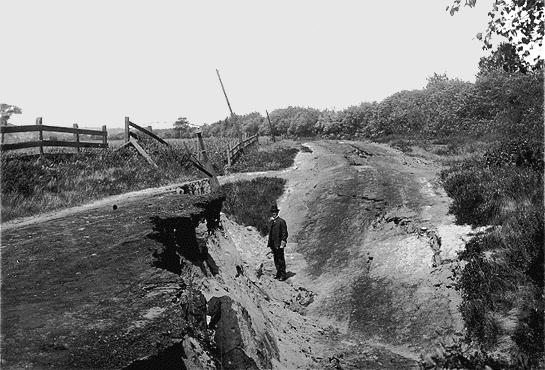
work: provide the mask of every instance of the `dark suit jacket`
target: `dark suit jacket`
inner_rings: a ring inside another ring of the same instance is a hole
[[[278,217],[275,220],[270,222],[269,236],[268,241],[268,247],[272,249],[277,249],[280,247],[281,241],[287,241],[288,233],[286,223],[282,218]]]

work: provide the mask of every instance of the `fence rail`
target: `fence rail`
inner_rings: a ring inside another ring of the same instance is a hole
[[[102,136],[104,131],[85,129],[75,128],[54,126],[46,125],[25,125],[23,126],[0,126],[1,133],[6,133],[31,132],[46,131],[51,132],[70,133],[84,135],[91,135]]]
[[[37,147],[42,155],[44,147],[70,147],[75,148],[78,153],[81,148],[107,148],[108,146],[106,125],[103,125],[101,130],[80,129],[76,123],[73,128],[66,127],[43,125],[41,117],[36,120],[36,125],[10,126],[0,126],[0,130],[2,137],[2,143],[0,146],[0,150],[5,151]],[[4,143],[4,135],[12,133],[20,133],[23,132],[38,132],[38,140],[32,139],[28,141],[23,141],[15,143]],[[74,141],[48,140],[44,140],[43,135],[44,131],[48,132],[67,133],[73,134]],[[80,141],[80,135],[100,136],[101,142],[84,142]]]
[[[240,142],[233,147],[228,149],[227,157],[229,166],[235,164],[237,160],[241,157],[245,149],[253,144],[257,144],[259,139],[258,134],[255,134]]]
[[[142,132],[155,139],[163,144],[168,146],[169,145],[166,141],[154,134],[151,130],[151,126],[148,127],[148,129],[146,129],[130,121],[128,121],[128,125]],[[130,130],[129,133],[130,135]]]
[[[107,146],[101,143],[85,142],[74,142],[62,141],[46,140],[41,141],[32,141],[16,143],[1,144],[1,150],[6,151],[20,149],[38,147],[60,147],[83,148],[107,148]]]

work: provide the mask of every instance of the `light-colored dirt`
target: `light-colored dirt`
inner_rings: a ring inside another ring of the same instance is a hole
[[[315,344],[325,350],[327,359],[337,358],[343,368],[413,367],[423,352],[432,351],[437,340],[461,331],[462,325],[457,306],[461,300],[453,285],[453,273],[458,269],[455,252],[463,247],[464,240],[471,231],[469,227],[454,225],[454,218],[448,215],[448,198],[437,182],[439,166],[427,160],[407,156],[386,146],[371,143],[337,142],[307,142],[313,153],[299,153],[294,169],[277,175],[288,179],[286,192],[279,203],[280,214],[288,223],[290,234],[286,257],[289,271],[295,273],[290,282],[310,289],[316,293],[314,303],[309,306],[308,315],[321,325],[330,325],[339,331],[328,339]],[[434,267],[434,252],[426,235],[418,232],[422,226],[435,231],[442,241],[440,256],[445,263]],[[333,366],[327,361],[322,366]],[[406,217],[399,225],[395,222]]]
[[[352,368],[410,368],[416,366],[422,355],[433,351],[439,340],[460,332],[462,324],[458,308],[460,297],[454,287],[454,275],[460,268],[456,255],[473,232],[468,226],[455,225],[453,216],[448,215],[449,200],[437,180],[440,167],[429,159],[408,156],[385,145],[367,142],[319,141],[304,144],[314,152],[298,154],[294,166],[288,170],[265,173],[240,174],[220,179],[221,183],[264,176],[275,176],[287,179],[286,191],[279,202],[280,214],[287,222],[290,234],[286,255],[288,270],[295,275],[288,280],[288,284],[315,292],[314,302],[307,308],[307,314],[320,328],[330,328],[310,346],[322,354],[312,366]],[[435,231],[441,242],[440,250],[434,251],[429,237],[423,229]],[[275,271],[270,260],[265,266],[271,275]],[[258,264],[259,260],[247,255],[248,260]]]

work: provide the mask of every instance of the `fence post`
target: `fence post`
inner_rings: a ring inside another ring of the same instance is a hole
[[[217,179],[215,171],[211,163],[209,162],[204,143],[202,136],[202,132],[198,131],[196,134],[198,139],[198,143],[203,160],[202,159],[203,166],[211,175],[209,178],[209,183],[212,192],[220,187],[219,182]]]
[[[80,143],[79,132],[75,131],[73,135],[74,135],[74,139],[76,143],[76,153],[78,153],[80,152],[80,148],[79,143]],[[78,125],[79,124],[75,123],[73,124],[73,128],[77,130],[78,129]]]
[[[201,161],[202,161],[202,154],[200,150],[198,138],[195,142],[195,148],[198,160]]]
[[[266,109],[267,120],[268,120],[271,136],[273,142],[276,142],[274,132],[273,126],[270,119],[268,111]]]
[[[38,136],[38,137],[40,144],[39,149],[39,153],[42,154],[44,153],[43,148],[43,134],[42,127],[39,127]],[[36,125],[41,126],[42,124],[42,117],[38,117],[37,119],[36,117]]]
[[[202,134],[200,131],[196,133],[198,140],[198,145],[200,149],[200,153],[202,153],[202,157],[205,164],[208,164],[208,158],[204,144],[203,137],[202,139]]]
[[[108,145],[107,138],[107,132],[106,125],[103,125],[102,127],[103,135],[102,142],[105,147],[109,146]]]
[[[130,129],[129,124],[129,117],[125,117],[125,143],[128,143],[130,141],[129,130]]]
[[[226,144],[228,145],[227,152],[227,161],[229,168],[231,165],[231,146],[229,142]]]

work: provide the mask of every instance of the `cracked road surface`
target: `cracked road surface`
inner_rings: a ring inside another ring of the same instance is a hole
[[[431,161],[406,155],[385,145],[363,142],[319,141],[305,144],[314,152],[298,154],[294,169],[276,174],[288,180],[286,192],[279,203],[280,215],[287,220],[290,233],[286,257],[289,270],[296,274],[291,280],[314,291],[317,295],[308,312],[309,316],[332,328],[329,338],[316,346],[322,346],[329,359],[338,359],[341,368],[410,368],[416,366],[421,353],[429,351],[439,338],[459,331],[462,326],[457,307],[460,298],[451,281],[457,262],[433,266],[434,253],[425,236],[418,232],[422,226],[436,230],[443,239],[443,259],[449,261],[463,244],[462,238],[469,229],[453,225],[453,218],[447,215],[449,199],[436,181],[439,167]],[[324,366],[332,366],[330,362],[324,360]]]

